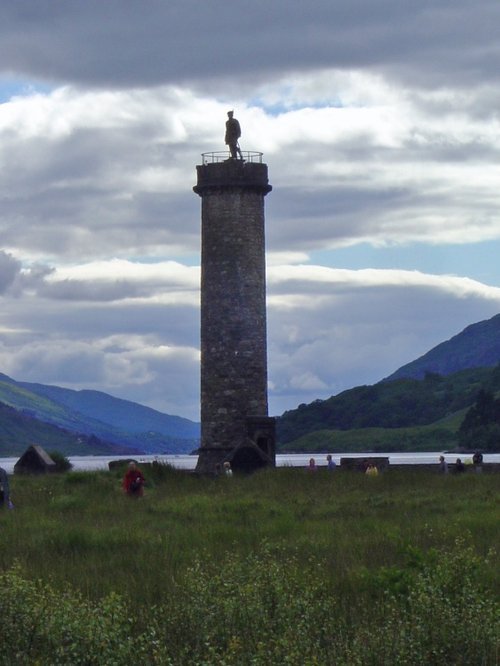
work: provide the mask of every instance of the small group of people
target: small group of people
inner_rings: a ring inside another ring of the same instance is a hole
[[[142,472],[135,461],[130,461],[127,466],[127,470],[123,478],[122,485],[125,494],[130,497],[135,498],[143,497],[144,494],[145,478]],[[222,463],[218,463],[215,467],[215,476],[221,476],[232,477],[233,473],[229,460]]]
[[[331,454],[327,454],[326,459],[326,466],[327,470],[331,471],[335,470],[337,465],[333,458]],[[315,458],[310,458],[307,470],[311,472],[316,472],[319,468],[316,462]]]
[[[461,474],[466,471],[467,464],[472,465],[476,473],[482,473],[483,457],[482,452],[476,451],[472,457],[472,460],[469,460],[464,463],[461,458],[457,458],[454,464],[453,469],[454,473]],[[440,474],[448,474],[449,470],[448,464],[444,456],[440,454],[438,468]]]
[[[223,476],[232,477],[233,473],[231,466],[231,463],[228,461],[226,461],[221,464],[222,463],[217,463],[215,466],[215,475],[216,477]]]
[[[361,464],[360,469],[368,476],[378,476],[379,472],[378,468],[373,461],[368,460],[364,460]],[[331,454],[327,454],[326,459],[327,464],[326,465],[327,470],[332,471],[336,469],[337,465],[333,458]],[[307,469],[310,472],[317,472],[319,468],[316,462],[315,458],[310,458],[309,463]]]

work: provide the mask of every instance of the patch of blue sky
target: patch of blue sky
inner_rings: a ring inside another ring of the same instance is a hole
[[[280,97],[274,102],[265,98],[255,97],[248,100],[248,106],[262,109],[267,115],[276,117],[288,113],[305,109],[313,109],[344,108],[340,99],[324,99],[312,101],[296,100],[291,99],[287,100],[286,94],[278,96]]]
[[[36,82],[15,78],[0,78],[0,103],[6,103],[14,97],[28,96],[39,93],[49,93],[52,89],[50,86]]]
[[[201,258],[200,253],[188,253],[190,254],[185,254],[162,256],[136,256],[128,258],[128,261],[133,263],[154,265],[155,264],[172,261],[189,267],[200,266]]]
[[[345,248],[310,253],[310,263],[337,268],[356,270],[370,268],[381,269],[414,270],[429,274],[444,275],[453,275],[470,278],[491,286],[500,286],[500,240],[460,245],[444,245],[410,244],[406,246],[388,246],[376,247],[366,243]]]

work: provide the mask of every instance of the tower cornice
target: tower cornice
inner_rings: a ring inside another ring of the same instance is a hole
[[[263,163],[255,163],[237,159],[229,159],[225,161],[210,163],[197,166],[197,185],[193,187],[193,191],[201,196],[233,189],[242,190],[248,190],[266,195],[271,191],[272,187],[269,183],[267,165]]]

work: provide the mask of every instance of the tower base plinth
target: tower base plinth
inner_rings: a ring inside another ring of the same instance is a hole
[[[195,472],[202,474],[216,474],[222,467],[224,463],[229,461],[234,472],[251,473],[263,468],[275,466],[275,418],[263,416],[261,417],[248,417],[246,421],[247,436],[244,441],[232,447],[212,446],[203,446],[198,449],[199,457]]]

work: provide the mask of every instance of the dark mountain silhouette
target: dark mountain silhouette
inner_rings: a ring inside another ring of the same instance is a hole
[[[94,391],[76,391],[48,385],[20,382],[0,373],[0,402],[13,408],[25,416],[70,432],[82,436],[82,443],[90,436],[119,448],[124,453],[131,451],[149,453],[187,453],[198,446],[199,424],[177,416],[171,416],[133,402],[115,398],[105,393]],[[72,452],[85,454],[87,450],[86,445],[82,445],[81,450]],[[0,438],[4,424],[0,421]]]
[[[323,430],[338,430],[343,431],[368,428],[382,428],[391,429],[430,425],[472,406],[480,390],[486,388],[495,392],[500,390],[500,365],[495,368],[485,368],[464,370],[444,377],[436,374],[428,373],[424,380],[408,379],[380,382],[372,386],[362,386],[351,389],[325,400],[317,400],[307,405],[301,405],[298,409],[285,412],[277,421],[277,435],[280,446],[305,435]]]
[[[403,378],[423,379],[426,373],[430,372],[445,376],[464,369],[496,366],[500,361],[500,313],[491,318],[471,325],[450,339],[438,345],[422,356],[398,369],[382,381],[390,381]]]

